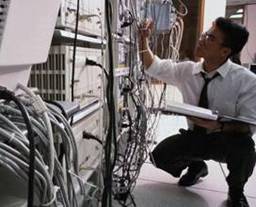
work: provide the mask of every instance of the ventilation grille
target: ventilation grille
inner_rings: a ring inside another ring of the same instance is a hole
[[[7,15],[9,3],[10,3],[10,0],[0,0],[0,45],[1,43],[1,42],[3,34],[5,23]]]
[[[65,54],[49,54],[47,63],[33,65],[30,78],[29,85],[29,86],[38,88],[40,92],[40,94],[44,99],[51,100],[62,100],[62,101],[66,100],[66,88],[65,59]]]
[[[72,65],[73,47],[65,46],[51,46],[48,57],[47,62],[40,64],[33,65],[30,75],[29,86],[37,88],[39,93],[44,99],[48,100],[71,101],[71,91],[72,69]],[[94,66],[85,66],[85,57],[100,62],[101,54],[101,50],[97,49],[89,48],[82,48],[78,47],[76,55],[76,67],[74,81],[74,101],[79,103],[82,107],[91,104],[97,100],[101,99],[103,87],[102,78],[102,71],[98,67]]]

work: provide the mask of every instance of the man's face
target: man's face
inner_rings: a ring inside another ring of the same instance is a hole
[[[223,46],[223,41],[224,37],[221,31],[213,24],[213,26],[206,32],[201,34],[200,38],[197,43],[195,50],[195,56],[204,58],[206,60],[215,61],[222,60],[224,56],[224,58],[225,58],[227,50],[227,47]]]

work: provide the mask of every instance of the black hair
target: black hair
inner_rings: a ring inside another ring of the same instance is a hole
[[[235,54],[232,56],[230,56],[230,60],[235,63],[239,65],[241,65],[242,64],[240,59],[240,55],[242,54],[238,53],[236,54]]]
[[[234,22],[230,19],[222,17],[220,17],[215,20],[215,23],[218,28],[219,28],[224,35],[223,46],[227,47],[231,49],[231,53],[230,53],[229,57],[233,56],[239,53],[242,49],[248,40],[249,34],[248,30],[245,27]]]

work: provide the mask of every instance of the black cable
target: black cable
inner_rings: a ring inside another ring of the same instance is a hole
[[[124,96],[123,101],[123,105],[125,109],[125,113],[122,114],[122,117],[126,116],[126,120],[128,117],[129,123],[125,122],[126,127],[130,126],[126,134],[122,135],[119,140],[127,140],[125,143],[125,150],[122,154],[118,153],[117,166],[114,171],[113,178],[114,185],[118,187],[113,191],[114,193],[114,198],[118,201],[121,206],[126,207],[131,206],[136,207],[136,204],[133,198],[131,193],[132,189],[132,185],[135,185],[136,179],[138,176],[142,165],[145,161],[148,153],[147,148],[148,143],[146,139],[146,131],[143,129],[147,129],[147,117],[150,113],[146,111],[147,106],[145,105],[146,97],[144,90],[145,85],[148,89],[149,93],[149,97],[151,101],[150,105],[154,106],[154,98],[144,73],[144,69],[142,67],[140,77],[137,73],[133,73],[132,61],[137,59],[131,56],[137,54],[132,52],[132,44],[130,44],[129,68],[131,68],[129,71],[128,79],[132,85],[132,87],[125,87],[121,94]],[[165,94],[166,89],[166,85],[164,85],[160,98],[158,105],[161,105]],[[128,97],[129,95],[133,103],[128,103]],[[130,30],[130,42],[132,42],[131,28]],[[131,116],[131,112],[133,112],[134,117]],[[134,41],[136,43],[136,35]],[[143,61],[143,55],[142,58]]]
[[[113,92],[114,86],[114,66],[113,61],[112,34],[111,27],[112,19],[111,4],[109,0],[105,0],[105,11],[106,23],[108,39],[108,44],[109,66],[109,76],[107,85],[107,89],[106,93],[107,97],[107,103],[109,114],[109,127],[107,133],[105,145],[105,165],[104,186],[102,200],[102,206],[107,207],[111,207],[112,205],[112,179],[113,170],[115,163],[117,151],[116,134],[115,107],[114,96]],[[114,156],[112,156],[112,148],[114,145]]]
[[[161,105],[163,101],[163,99],[166,94],[167,85],[165,82],[163,85],[163,89],[161,93],[158,105],[158,107],[161,107]]]
[[[122,10],[121,12],[119,11],[119,18],[121,23],[120,27],[123,28],[131,25],[134,21],[134,17],[131,11],[127,8],[126,7],[125,5],[124,7],[122,0],[119,1],[119,6],[120,6],[119,10]]]
[[[134,156],[138,156],[138,151],[143,143],[140,142],[141,137],[139,133],[141,129],[139,127],[139,123],[141,118],[140,107],[134,100],[134,104],[136,108],[137,115],[135,120],[132,119],[130,112],[128,108],[129,104],[128,103],[128,98],[124,98],[129,95],[132,97],[133,95],[130,87],[125,87],[127,88],[123,93],[124,99],[123,104],[126,109],[122,117],[127,116],[129,123],[129,129],[126,136],[128,136],[125,151],[123,154],[119,154],[120,159],[117,161],[120,163],[120,167],[114,172],[114,180],[115,184],[123,190],[119,191],[115,191],[115,198],[122,206],[126,207],[130,205],[136,206],[136,204],[133,200],[131,196],[131,185],[134,181],[133,177],[134,178],[138,176],[133,174],[140,171],[140,165],[134,167],[134,160],[139,161],[137,160],[141,159]],[[130,198],[131,204],[127,204],[128,198]],[[127,77],[131,83],[130,77]],[[124,137],[119,138],[124,140]]]
[[[129,66],[129,75],[132,75],[133,74],[132,59],[132,53],[133,55],[132,50],[132,43],[131,45],[132,41],[132,27],[129,27],[129,42],[130,40],[129,49],[129,64],[128,62]]]
[[[103,144],[101,140],[96,136],[86,131],[83,131],[82,134],[82,138],[85,139],[89,139],[87,140],[92,139],[96,141],[100,144],[102,145]]]
[[[86,58],[85,63],[85,65],[97,66],[101,68],[103,71],[107,79],[108,79],[109,74],[107,72],[105,68],[100,64],[93,60]]]
[[[65,110],[62,105],[55,101],[47,100],[44,99],[43,101],[50,104],[57,106],[61,111],[61,113],[68,121],[68,116]]]
[[[73,46],[73,54],[72,67],[72,71],[71,88],[71,101],[74,101],[74,83],[75,73],[76,59],[76,55],[77,39],[78,32],[79,18],[80,2],[80,0],[77,0],[76,17],[75,26],[75,30]]]
[[[122,186],[127,188],[126,191],[122,190],[122,192],[117,192],[116,197],[121,205],[122,202],[122,206],[127,206],[131,205],[136,206],[136,204],[131,196],[130,189],[131,191],[131,185],[132,183],[138,175],[140,168],[142,164],[145,159],[143,155],[147,153],[145,149],[143,151],[143,144],[145,144],[145,140],[142,140],[143,136],[143,134],[141,137],[141,128],[140,130],[141,125],[140,124],[143,118],[142,113],[142,107],[138,104],[136,103],[135,98],[134,99],[132,92],[130,95],[135,104],[137,115],[135,119],[134,121],[133,119],[133,126],[130,132],[132,133],[131,137],[129,134],[129,141],[127,141],[126,148],[122,162],[122,167],[121,168],[122,172],[120,177],[117,172],[116,176],[119,176],[117,181],[116,182],[122,187]],[[127,205],[127,200],[129,196],[131,203]],[[134,166],[134,160],[136,160],[138,166]],[[135,159],[134,156],[138,156]]]
[[[125,113],[122,114],[122,117],[126,116],[128,119],[128,124],[129,128],[126,134],[121,136],[120,140],[126,139],[125,150],[122,154],[119,153],[117,168],[114,172],[113,183],[114,181],[117,190],[114,191],[114,198],[118,201],[121,206],[126,207],[131,206],[136,207],[136,204],[132,196],[131,192],[133,183],[135,185],[135,180],[138,176],[141,167],[146,158],[147,151],[146,148],[145,134],[141,127],[145,118],[142,112],[144,110],[142,105],[143,103],[144,97],[139,97],[141,96],[135,98],[133,93],[137,91],[133,91],[136,83],[139,93],[141,92],[141,88],[143,87],[142,83],[146,80],[139,77],[138,81],[131,80],[138,78],[133,76],[138,74],[133,72],[133,65],[132,61],[137,58],[131,56],[136,54],[132,52],[132,43],[130,45],[129,68],[130,66],[129,74],[126,78],[130,83],[122,90],[123,100],[123,105],[125,109]],[[133,106],[132,111],[136,116],[133,120],[129,108],[131,105],[128,101],[128,96],[130,96],[135,107],[135,111]],[[131,28],[130,30],[130,42],[132,42]]]
[[[13,93],[5,88],[0,86],[0,99],[4,99],[9,101],[11,100],[15,102],[21,112],[25,122],[27,129],[27,135],[29,142],[29,147],[30,151],[29,158],[29,171],[28,175],[29,179],[28,186],[28,192],[27,196],[28,204],[27,206],[29,207],[33,207],[34,197],[34,185],[35,165],[35,145],[33,137],[33,131],[31,122],[27,111],[23,104],[20,101]]]
[[[73,103],[74,99],[74,92],[75,76],[76,59],[77,37],[78,33],[79,16],[80,4],[80,0],[77,0],[76,16],[75,27],[74,35],[73,48],[73,55],[72,66],[71,89],[71,100]],[[73,123],[73,116],[71,116],[70,124],[72,127]]]

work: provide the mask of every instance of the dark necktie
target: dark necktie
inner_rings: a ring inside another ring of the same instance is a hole
[[[211,81],[218,76],[219,76],[219,73],[216,73],[213,77],[209,78],[206,77],[206,74],[201,72],[201,76],[202,76],[205,82],[204,84],[201,92],[198,106],[205,108],[208,108],[208,98],[207,91],[208,85],[210,82]],[[207,129],[196,125],[194,127],[194,131],[196,131],[200,133],[206,133]]]

